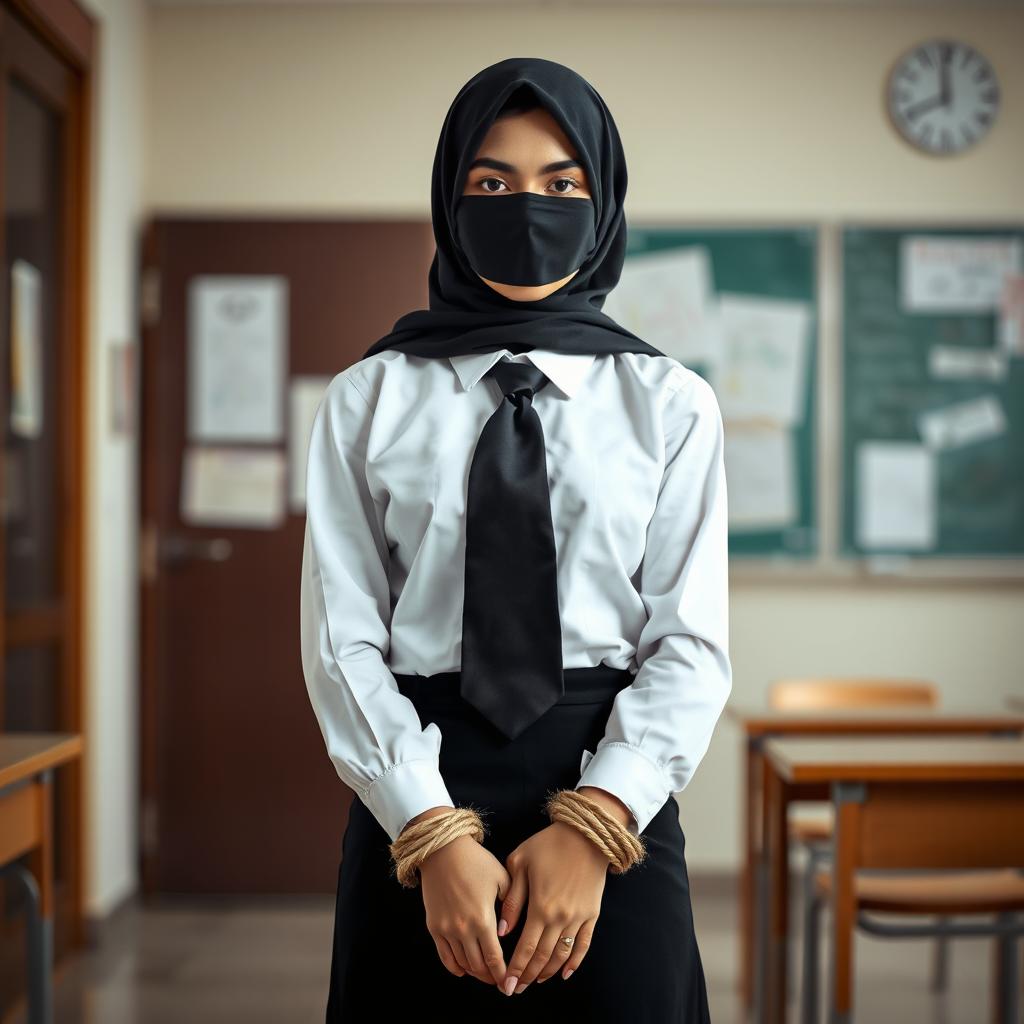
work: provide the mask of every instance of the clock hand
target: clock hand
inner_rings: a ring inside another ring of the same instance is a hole
[[[948,109],[951,105],[951,95],[949,71],[949,66],[952,56],[952,48],[947,46],[942,48],[942,57],[940,69],[941,96],[944,107]]]
[[[922,113],[935,107],[944,105],[945,99],[941,94],[922,101],[903,111],[903,115],[909,120],[915,119]]]

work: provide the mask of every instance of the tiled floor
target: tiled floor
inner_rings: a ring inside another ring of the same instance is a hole
[[[127,907],[105,926],[103,945],[69,964],[58,974],[55,1024],[322,1024],[329,966],[333,902],[324,900],[168,904],[159,909]],[[862,1024],[989,1024],[990,942],[982,939],[960,940],[952,946],[950,985],[945,997],[929,992],[930,942],[923,940],[887,941],[858,934],[856,941],[856,1020]],[[737,914],[730,880],[701,878],[695,871],[691,876],[695,917],[715,1024],[739,1024],[743,1020],[735,984]],[[791,1022],[797,1024],[796,1001],[791,1004]],[[799,953],[799,936],[794,936],[794,954]]]

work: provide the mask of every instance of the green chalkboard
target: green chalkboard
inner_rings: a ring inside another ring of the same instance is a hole
[[[846,226],[842,232],[843,292],[842,555],[852,557],[891,552],[911,558],[1017,556],[1024,554],[1024,359],[1001,342],[998,309],[990,299],[997,267],[1024,244],[1024,226]],[[924,237],[932,248],[925,263],[912,259],[914,242]],[[959,410],[966,428],[933,429]],[[976,255],[964,260],[965,243],[976,239]],[[944,250],[933,243],[949,240]]]
[[[710,269],[711,301],[726,293],[805,304],[808,313],[804,350],[806,354],[797,385],[793,422],[786,425],[783,439],[790,469],[792,502],[786,503],[786,513],[768,526],[730,523],[730,553],[744,557],[773,557],[812,560],[818,555],[819,541],[816,502],[816,395],[818,331],[817,282],[818,227],[814,226],[732,227],[683,227],[630,223],[626,261],[644,254],[703,246]],[[715,376],[708,363],[682,361],[715,385]],[[740,504],[740,482],[730,485],[730,509]],[[728,472],[730,422],[726,414],[727,464]]]

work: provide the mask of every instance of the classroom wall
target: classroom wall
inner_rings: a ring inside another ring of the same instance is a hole
[[[85,829],[86,914],[101,916],[131,894],[137,886],[138,745],[136,648],[137,630],[137,445],[134,437],[109,431],[110,345],[136,341],[135,303],[136,241],[142,208],[143,144],[142,122],[146,8],[142,0],[87,0],[84,6],[98,22],[97,70],[92,97],[93,147],[90,176],[90,232],[87,296],[87,483],[86,570],[84,604],[87,743],[84,756],[86,796]]]
[[[616,116],[630,165],[629,215],[732,221],[783,219],[1020,217],[1024,209],[1024,70],[1017,43],[1024,35],[1024,10],[999,7],[846,6],[551,6],[309,6],[159,5],[152,8],[145,125],[145,203],[156,210],[429,217],[428,189],[434,144],[445,112],[457,89],[479,68],[510,55],[542,56],[574,66],[598,87]],[[995,702],[1019,684],[1015,631],[1024,619],[1023,589],[1003,586],[758,582],[736,579],[732,586],[731,625],[735,701],[759,702],[770,679],[793,674],[890,674],[932,678],[950,703]],[[940,33],[968,40],[992,60],[1002,81],[1003,107],[998,127],[976,151],[954,159],[934,160],[910,150],[887,124],[883,104],[885,75],[903,48]],[[689,865],[698,869],[735,869],[740,857],[741,750],[735,727],[724,718],[703,764],[680,799]],[[834,326],[826,320],[825,346],[836,345]]]

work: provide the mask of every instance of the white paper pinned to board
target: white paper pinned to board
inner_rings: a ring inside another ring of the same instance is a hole
[[[730,420],[726,426],[724,456],[728,486],[728,523],[731,531],[775,529],[793,526],[797,519],[796,467],[792,431],[779,425],[750,426]]]
[[[929,374],[938,379],[971,379],[976,378],[999,381],[1006,377],[1008,358],[1006,352],[999,348],[955,346],[937,344],[930,346],[928,353],[928,362]]]
[[[925,550],[934,548],[937,536],[937,488],[935,456],[927,446],[913,442],[868,441],[857,447],[857,487],[856,536],[858,545],[865,549],[883,549],[887,548]]]
[[[703,244],[632,255],[624,264],[619,281],[607,297],[603,311],[645,341],[687,366],[699,363],[710,367],[719,355],[718,319],[714,314],[712,267],[709,250]]]
[[[791,426],[798,426],[803,420],[808,375],[811,310],[807,302],[744,294],[721,293],[717,307],[721,318],[723,347],[721,358],[712,374],[712,382],[724,419],[763,419]]]
[[[204,275],[193,278],[189,285],[188,437],[192,440],[274,442],[283,438],[284,379],[287,369],[287,278],[276,275],[231,276]]]
[[[994,437],[1006,432],[1008,424],[1006,415],[998,397],[992,393],[923,412],[918,415],[918,429],[924,441],[931,449],[938,450],[956,448]]]
[[[943,312],[978,312],[998,309],[1007,275],[1021,272],[1022,247],[1020,240],[1011,236],[967,236],[911,235],[902,239],[900,254],[901,303],[904,311],[928,313]]]

